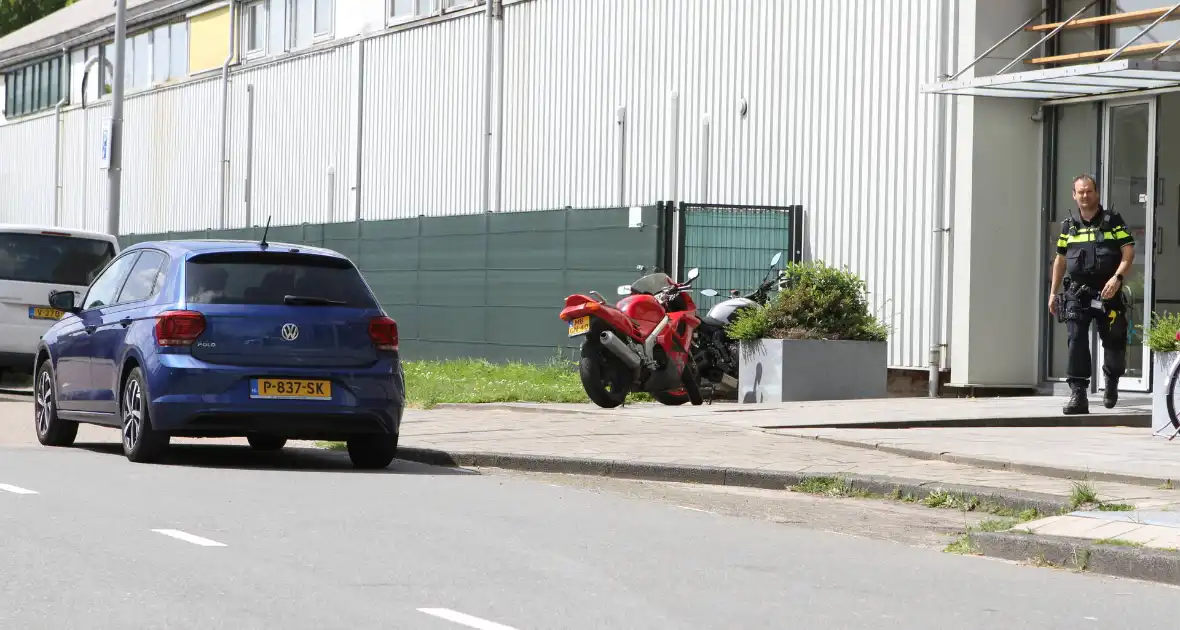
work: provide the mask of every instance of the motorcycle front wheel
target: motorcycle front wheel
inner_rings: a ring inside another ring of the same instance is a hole
[[[603,347],[594,340],[588,340],[582,345],[579,369],[580,380],[587,395],[596,405],[608,409],[618,407],[625,402],[631,378],[630,374],[620,362],[610,357]]]

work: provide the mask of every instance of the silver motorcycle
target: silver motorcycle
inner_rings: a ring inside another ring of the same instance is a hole
[[[780,251],[771,260],[769,272],[756,290],[743,296],[737,289],[730,291],[731,298],[714,305],[702,318],[702,322],[694,335],[692,351],[700,375],[702,391],[707,387],[712,394],[733,395],[738,390],[739,343],[728,335],[727,329],[738,317],[741,312],[764,305],[768,302],[771,290],[779,287],[780,274],[776,269],[783,256]],[[702,289],[699,294],[712,297],[721,294],[713,289]]]

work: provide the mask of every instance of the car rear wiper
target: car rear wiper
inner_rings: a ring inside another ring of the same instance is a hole
[[[310,296],[306,296],[284,295],[284,303],[288,305],[329,306],[346,306],[347,302],[332,300],[325,298]]]

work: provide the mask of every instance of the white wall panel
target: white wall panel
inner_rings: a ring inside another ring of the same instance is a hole
[[[53,147],[55,115],[51,112],[34,118],[0,126],[0,222],[52,225],[53,221],[54,178]]]
[[[123,179],[121,189],[121,233],[147,233],[217,228],[219,217],[220,127],[221,85],[219,79],[209,79],[174,88],[168,88],[126,99],[124,113]]]
[[[485,20],[481,14],[373,39],[366,42],[363,115],[362,214],[368,220],[482,212],[481,176],[483,119]],[[567,176],[563,171],[537,173],[537,179]]]
[[[228,201],[228,228],[246,227],[245,189],[247,161],[247,141],[248,85],[254,90],[253,169],[251,224],[262,226],[270,216],[272,225],[293,225],[305,222],[331,222],[352,214],[349,210],[352,155],[349,150],[353,126],[351,87],[353,80],[354,46],[346,46],[241,71],[232,75],[230,98],[230,183]],[[335,192],[331,205],[328,200],[330,167],[335,169]]]
[[[62,131],[62,197],[61,220],[62,226],[77,229],[95,229],[105,232],[106,220],[107,171],[99,169],[101,129],[90,129],[91,116],[87,112],[77,108],[63,112]],[[90,112],[109,112],[109,105],[96,105]],[[105,113],[94,116],[95,121],[105,117]],[[92,189],[98,194],[89,194]]]
[[[536,0],[506,7],[504,210],[612,205],[616,199],[615,109],[627,107],[626,203],[641,204],[668,198],[666,172],[670,92],[679,92],[678,199],[737,204],[804,205],[808,220],[808,253],[833,265],[847,265],[867,280],[874,308],[896,330],[890,344],[890,365],[920,367],[927,361],[932,212],[937,202],[935,96],[919,94],[918,87],[938,74],[938,0],[595,0]],[[701,120],[707,114],[712,122],[708,198],[703,200],[699,172],[702,156]]]

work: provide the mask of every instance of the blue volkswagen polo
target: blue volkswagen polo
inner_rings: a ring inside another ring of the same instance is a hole
[[[345,440],[354,467],[385,468],[395,456],[404,404],[405,383],[399,357],[397,323],[385,314],[361,274],[349,259],[333,250],[264,242],[217,241],[137,243],[112,260],[82,296],[70,291],[51,294],[50,305],[66,313],[41,339],[35,364],[35,431],[42,445],[71,446],[81,422],[121,429],[124,454],[133,462],[156,462],[166,450],[170,437],[246,437],[255,450],[280,450],[288,439]]]

